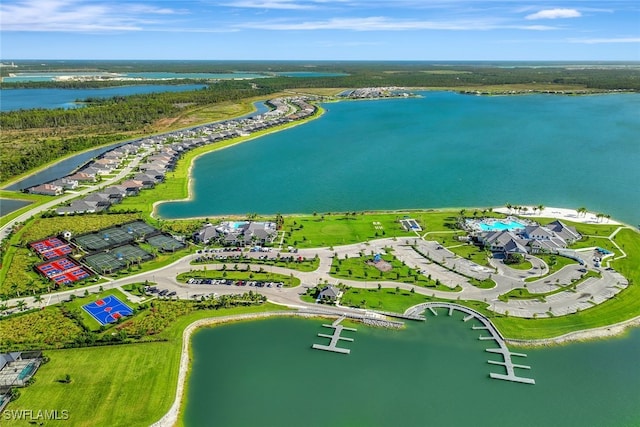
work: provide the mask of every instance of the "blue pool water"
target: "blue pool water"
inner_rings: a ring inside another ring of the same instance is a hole
[[[519,229],[524,229],[526,226],[519,222],[514,220],[510,220],[509,222],[498,221],[491,223],[487,223],[481,222],[479,225],[482,231],[499,231]]]

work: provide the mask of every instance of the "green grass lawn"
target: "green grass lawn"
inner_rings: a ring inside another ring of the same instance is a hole
[[[402,313],[410,307],[430,300],[430,298],[423,295],[400,289],[398,290],[391,288],[372,289],[350,288],[345,291],[340,303],[341,305],[385,311],[398,313]]]
[[[552,274],[558,271],[564,267],[568,265],[577,264],[577,261],[572,259],[556,255],[544,254],[536,254],[535,257],[539,258],[544,261],[547,265],[549,270],[547,274],[542,276],[528,277],[524,280],[527,282],[531,282],[539,280]]]
[[[430,279],[407,266],[390,254],[383,254],[382,259],[392,265],[391,271],[382,271],[372,265],[367,263],[373,260],[373,256],[354,257],[346,259],[333,259],[330,274],[333,277],[351,280],[366,281],[374,282],[379,281],[394,281],[411,284],[422,287],[426,287],[444,291],[457,291],[448,287]]]
[[[92,426],[148,426],[165,414],[175,398],[183,329],[189,324],[198,319],[248,313],[283,310],[281,306],[266,303],[259,306],[197,311],[181,317],[175,323],[160,334],[166,342],[159,342],[45,351],[52,360],[38,371],[35,384],[22,390],[20,398],[8,406],[8,410],[66,409],[69,414],[69,421],[61,421],[59,425]],[[7,422],[3,421],[4,426],[29,426],[29,421],[17,421]],[[68,373],[71,377],[71,384],[66,384],[58,382]]]
[[[461,257],[469,260],[479,265],[490,267],[488,257],[491,256],[490,252],[484,250],[475,245],[471,244],[461,244],[458,241],[456,245],[447,247],[448,250]]]

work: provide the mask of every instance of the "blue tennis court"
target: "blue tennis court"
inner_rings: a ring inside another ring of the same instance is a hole
[[[83,306],[83,309],[87,312],[102,325],[115,322],[120,318],[124,316],[130,316],[134,311],[112,294],[101,299]]]

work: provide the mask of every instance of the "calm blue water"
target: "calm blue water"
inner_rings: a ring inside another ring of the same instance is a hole
[[[116,147],[127,144],[129,142],[120,142],[87,151],[61,161],[40,172],[27,177],[22,180],[4,188],[6,190],[15,191],[24,189],[60,178],[70,174],[78,168],[86,163],[90,160]]]
[[[6,199],[0,198],[0,217],[6,215],[27,205],[32,202],[22,200],[10,199]]]
[[[481,231],[500,231],[518,229],[523,229],[525,225],[513,220],[508,222],[498,221],[489,224],[482,222],[479,224]]]
[[[186,202],[173,202],[160,205],[157,212],[164,218],[179,218],[253,212],[265,214],[327,212],[359,210],[485,206],[501,206],[508,203],[578,208],[582,206],[632,224],[639,223],[640,146],[637,141],[640,134],[640,94],[620,94],[589,96],[565,96],[543,95],[491,97],[461,95],[447,92],[426,92],[422,98],[338,102],[325,105],[326,114],[317,120],[198,158],[194,165],[194,200]],[[224,190],[224,197],[209,197]]]
[[[312,350],[311,344],[327,342],[317,333],[332,333],[320,325],[327,320],[277,319],[232,324],[199,330],[192,338],[193,365],[186,389],[186,402],[183,419],[185,426],[294,426],[325,427],[448,426],[536,427],[547,426],[580,427],[636,427],[640,425],[640,399],[637,387],[640,382],[640,329],[636,328],[625,338],[537,349],[513,350],[527,354],[527,358],[517,358],[517,363],[531,366],[531,370],[517,370],[517,374],[537,380],[535,386],[489,379],[489,372],[503,373],[505,368],[488,364],[487,360],[502,360],[484,350],[495,345],[478,339],[479,333],[457,313],[450,317],[443,310],[437,318],[427,313],[427,321],[408,323],[406,330],[394,331],[357,326],[357,332],[346,332],[345,336],[354,338],[354,342],[342,342],[339,346],[352,349],[349,355]]]
[[[107,98],[117,96],[125,96],[139,94],[144,94],[158,92],[179,92],[199,89],[205,87],[202,85],[143,85],[139,86],[127,86],[93,89],[68,89],[46,88],[24,89],[0,89],[0,111],[10,111],[24,109],[44,108],[48,109],[63,108],[74,108],[81,107],[83,104],[76,103],[77,100],[81,100],[89,98]]]

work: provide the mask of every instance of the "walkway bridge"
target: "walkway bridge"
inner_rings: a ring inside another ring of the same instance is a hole
[[[419,316],[428,309],[435,315],[438,314],[435,308],[444,308],[448,309],[448,314],[452,315],[453,311],[459,311],[467,315],[462,319],[465,322],[473,318],[477,319],[482,325],[471,327],[475,330],[485,330],[490,334],[478,336],[480,340],[494,340],[497,344],[499,348],[494,348],[486,349],[487,352],[502,354],[504,362],[499,361],[489,360],[488,363],[496,365],[501,365],[505,367],[506,371],[506,375],[492,372],[489,374],[491,378],[529,384],[535,384],[535,380],[531,378],[520,377],[515,374],[515,368],[524,369],[531,369],[526,365],[514,364],[511,356],[526,357],[525,354],[510,352],[502,335],[488,318],[482,314],[470,308],[458,304],[445,302],[427,302],[410,308],[403,314],[406,316]]]

